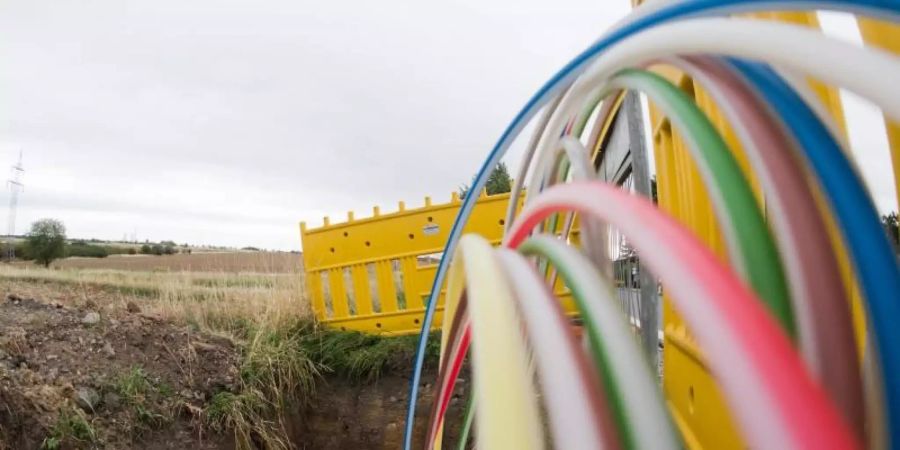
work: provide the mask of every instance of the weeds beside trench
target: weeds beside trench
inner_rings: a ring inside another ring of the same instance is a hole
[[[286,438],[286,419],[293,408],[307,406],[314,396],[316,385],[325,375],[342,378],[357,383],[371,383],[377,381],[387,370],[406,369],[414,354],[417,341],[417,336],[385,337],[352,332],[335,331],[318,328],[310,321],[298,321],[295,325],[279,329],[253,330],[242,351],[241,377],[242,387],[239,394],[221,392],[210,401],[206,414],[209,424],[217,430],[234,429],[238,448],[253,448],[255,442],[266,448],[275,449],[292,448]],[[432,364],[437,361],[439,352],[438,339],[431,338],[425,355]]]

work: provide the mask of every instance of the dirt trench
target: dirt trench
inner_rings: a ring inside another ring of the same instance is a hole
[[[402,448],[408,397],[410,367],[404,367],[393,370],[374,383],[360,384],[338,378],[327,379],[321,384],[311,405],[298,411],[292,420],[291,439],[299,449],[334,450],[373,449],[393,450]],[[458,383],[448,407],[446,425],[443,431],[445,442],[457,442],[461,427],[469,381],[463,377]],[[427,381],[421,385],[414,431],[413,448],[422,448],[433,399],[433,386],[428,382],[435,379],[435,374],[427,370],[422,379]]]

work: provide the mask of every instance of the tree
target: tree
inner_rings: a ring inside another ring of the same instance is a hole
[[[143,254],[152,254],[152,247],[148,244],[143,244],[140,249],[140,253]]]
[[[486,190],[489,195],[493,195],[510,192],[512,187],[512,180],[509,174],[506,164],[501,161],[492,171],[489,176],[486,183]]]
[[[882,215],[882,223],[888,235],[891,242],[894,246],[895,252],[900,246],[900,222],[897,212],[892,212],[887,215]]]
[[[486,182],[485,187],[488,195],[493,195],[510,192],[512,187],[512,179],[509,174],[507,166],[504,162],[500,162],[491,172]],[[460,187],[459,194],[460,199],[464,199],[468,193],[470,186],[468,185],[464,185]]]
[[[33,223],[26,239],[27,244],[30,254],[34,257],[35,261],[47,267],[55,260],[62,257],[65,251],[66,237],[66,232],[65,227],[61,221],[54,219],[42,219]]]

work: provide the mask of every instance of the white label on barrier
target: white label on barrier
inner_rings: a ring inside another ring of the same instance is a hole
[[[431,223],[432,224],[425,225],[423,228],[423,234],[427,236],[428,235],[433,235],[438,233],[439,231],[439,225]]]

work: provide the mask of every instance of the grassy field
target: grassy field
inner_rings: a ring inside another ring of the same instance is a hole
[[[99,290],[108,293],[99,308],[120,308],[133,299],[137,299],[143,310],[167,319],[195,324],[206,330],[229,334],[249,323],[259,327],[279,327],[288,322],[310,318],[309,305],[305,297],[303,275],[299,273],[248,273],[90,269],[55,268],[47,269],[36,266],[19,266],[1,265],[0,279],[45,286],[49,290],[66,289],[77,300],[87,301],[94,291]]]
[[[63,269],[104,269],[138,271],[176,271],[240,273],[244,272],[263,273],[299,273],[302,269],[302,258],[300,254],[285,252],[212,252],[204,253],[198,252],[193,254],[153,255],[112,255],[106,258],[67,258],[53,262],[52,267]],[[19,265],[31,265],[27,261]]]
[[[163,255],[116,255],[105,258],[68,258],[55,261],[49,271],[27,262],[12,266],[4,266],[0,276],[5,279],[20,280],[66,286],[78,293],[86,287],[98,288],[116,294],[119,301],[104,306],[121,307],[132,297],[140,297],[143,310],[168,319],[196,324],[205,330],[233,335],[248,324],[261,328],[279,328],[292,321],[310,319],[311,313],[306,299],[301,255],[285,252],[224,252]]]

